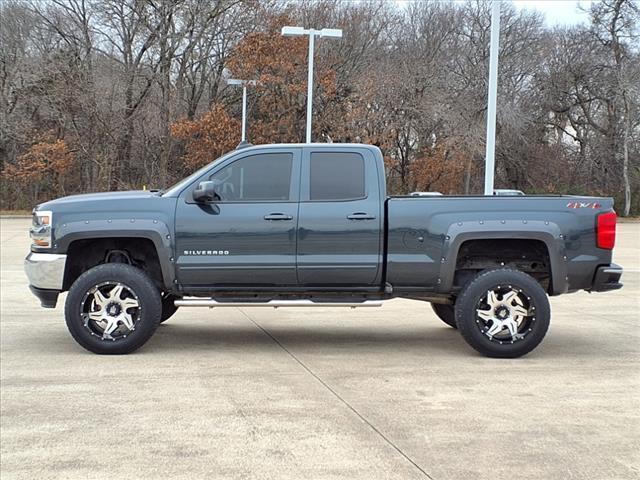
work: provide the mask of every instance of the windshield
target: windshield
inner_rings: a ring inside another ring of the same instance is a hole
[[[202,175],[214,165],[224,160],[236,152],[235,151],[231,151],[210,163],[199,169],[187,177],[179,181],[175,184],[164,191],[162,193],[163,196],[176,196],[187,186],[195,180]]]

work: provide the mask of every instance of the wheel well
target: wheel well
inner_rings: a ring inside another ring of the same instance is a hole
[[[546,291],[551,292],[551,267],[549,254],[547,246],[543,241],[528,239],[491,239],[489,240],[470,240],[463,243],[458,252],[454,282],[454,287],[461,287],[481,270],[504,267],[514,268],[530,275],[535,278]]]
[[[162,273],[158,253],[152,240],[144,238],[126,238],[105,238],[76,240],[70,244],[67,250],[67,259],[63,284],[63,290],[68,290],[75,281],[82,273],[95,266],[106,263],[128,263],[145,271],[160,290],[164,290]]]

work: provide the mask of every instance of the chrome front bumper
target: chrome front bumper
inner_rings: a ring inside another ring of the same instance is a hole
[[[67,255],[61,254],[33,253],[33,252],[26,257],[24,265],[25,271],[31,286],[38,289],[55,290],[62,290]]]

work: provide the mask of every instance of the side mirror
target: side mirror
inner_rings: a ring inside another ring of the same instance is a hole
[[[193,200],[199,203],[204,203],[213,202],[216,198],[219,198],[215,191],[215,182],[211,181],[204,181],[200,182],[193,192]]]

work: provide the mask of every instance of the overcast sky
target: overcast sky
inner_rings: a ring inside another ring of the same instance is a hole
[[[542,13],[545,17],[547,24],[552,26],[557,25],[570,25],[588,22],[588,14],[580,10],[579,6],[588,9],[593,0],[511,0],[517,9],[523,10],[524,9],[538,11]],[[410,3],[421,0],[394,0],[400,6],[405,6]],[[466,0],[439,0],[442,1],[448,1],[463,2]]]
[[[588,10],[591,1],[587,0],[577,1],[579,0],[517,0],[513,2],[518,9],[526,9],[539,11],[545,15],[546,21],[549,25],[569,25],[586,22],[588,21],[588,14],[580,10],[579,5]]]

